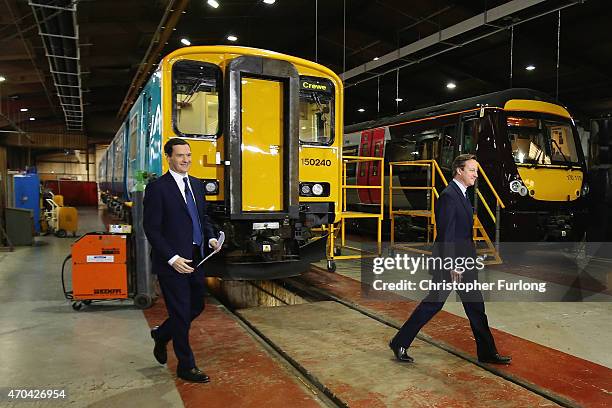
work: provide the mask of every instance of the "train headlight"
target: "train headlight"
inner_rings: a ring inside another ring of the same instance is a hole
[[[219,189],[219,185],[217,181],[215,180],[204,180],[204,184],[205,192],[206,195],[212,195],[217,194]]]
[[[518,193],[520,192],[520,187],[521,189],[522,185],[521,181],[517,180],[515,180],[509,183],[511,184],[509,185],[511,192]]]
[[[582,196],[584,196],[588,194],[590,190],[589,184],[585,183],[584,184],[581,191]]]
[[[529,192],[527,188],[523,185],[522,184],[519,190],[519,194],[524,197],[525,196],[527,196]]]
[[[328,197],[330,194],[330,187],[329,183],[325,182],[301,182],[299,192],[301,197]]]

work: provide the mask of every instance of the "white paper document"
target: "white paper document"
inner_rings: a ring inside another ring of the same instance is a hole
[[[207,256],[198,264],[196,268],[200,266],[211,257],[220,251],[224,242],[225,238],[225,235],[223,231],[220,231],[219,236],[217,239],[218,243],[217,248]]]

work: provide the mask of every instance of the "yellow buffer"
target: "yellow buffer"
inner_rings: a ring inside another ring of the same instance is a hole
[[[283,82],[246,77],[241,78],[242,108],[242,210],[246,212],[284,211],[283,184]]]

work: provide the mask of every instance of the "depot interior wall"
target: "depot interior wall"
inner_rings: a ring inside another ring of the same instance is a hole
[[[96,181],[96,173],[97,169],[96,162],[95,150],[90,147],[89,158],[89,177],[87,171],[87,153],[83,150],[79,150],[69,151],[68,154],[64,153],[55,153],[38,156],[36,162],[37,171],[41,181],[48,180],[68,179],[79,181]]]

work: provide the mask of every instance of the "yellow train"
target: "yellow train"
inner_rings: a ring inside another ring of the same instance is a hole
[[[104,156],[99,169],[99,184],[103,200],[118,213],[126,214],[137,227],[143,188],[148,181],[168,171],[161,146],[171,137],[182,137],[190,142],[193,160],[190,174],[201,179],[204,185],[210,214],[218,229],[226,233],[226,244],[223,257],[210,271],[229,279],[264,279],[295,275],[305,270],[308,261],[325,255],[323,245],[316,245],[322,235],[321,228],[339,219],[341,192],[341,158],[343,127],[343,87],[340,78],[326,67],[307,60],[260,49],[229,46],[198,46],[178,49],[164,58],[145,86]]]

